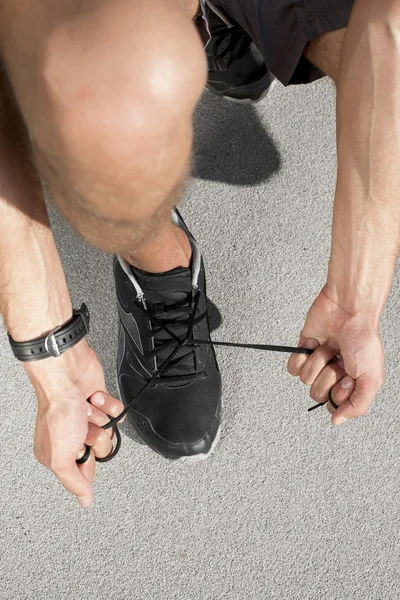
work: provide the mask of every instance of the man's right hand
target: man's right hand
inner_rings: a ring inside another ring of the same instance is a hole
[[[105,430],[100,427],[109,422],[108,414],[116,418],[124,409],[123,404],[106,393],[103,370],[95,353],[84,339],[58,358],[49,358],[44,360],[25,364],[26,370],[34,386],[38,401],[38,409],[35,433],[34,452],[38,461],[53,471],[65,488],[76,496],[81,506],[88,507],[93,501],[91,483],[95,475],[95,457],[107,457],[112,449],[112,428]],[[82,465],[77,465],[76,460],[84,454],[86,444],[91,446],[90,459]]]

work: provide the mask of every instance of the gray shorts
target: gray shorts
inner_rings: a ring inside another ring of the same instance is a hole
[[[220,8],[247,31],[259,48],[263,55],[268,69],[285,85],[301,83],[308,83],[324,75],[321,71],[304,58],[303,53],[306,44],[326,32],[336,30],[347,26],[354,0],[213,0],[214,4]]]

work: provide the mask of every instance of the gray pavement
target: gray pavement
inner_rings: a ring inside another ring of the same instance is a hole
[[[382,329],[386,359],[386,383],[367,417],[338,428],[331,426],[327,411],[306,412],[311,403],[305,387],[287,374],[285,356],[234,349],[217,349],[224,382],[225,413],[221,441],[214,455],[204,464],[174,467],[139,443],[125,424],[122,449],[116,461],[99,467],[94,487],[95,505],[83,511],[32,455],[32,440],[35,417],[35,397],[22,368],[13,360],[4,332],[0,339],[1,422],[0,599],[55,599],[216,600],[223,599],[392,600],[400,598],[400,519],[399,341],[398,275],[384,315]],[[329,251],[330,223],[335,180],[334,89],[327,80],[287,91],[279,83],[260,105],[243,107],[204,96],[196,116],[194,173],[181,210],[201,245],[206,263],[215,339],[296,344],[307,311],[324,282]],[[51,211],[55,233],[75,305],[86,299],[91,309],[93,324],[90,340],[103,363],[110,391],[115,393],[116,310],[110,258],[82,243],[55,211]]]

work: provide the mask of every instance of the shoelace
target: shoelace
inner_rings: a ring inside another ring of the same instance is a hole
[[[287,353],[294,353],[311,355],[314,350],[305,348],[266,344],[251,344],[193,339],[193,326],[206,317],[205,312],[196,317],[201,292],[197,290],[193,295],[192,307],[188,307],[189,319],[183,320],[160,319],[146,309],[139,300],[137,305],[148,317],[155,326],[165,331],[172,338],[164,343],[163,348],[172,346],[171,352],[137,394],[126,406],[124,410],[117,417],[113,418],[108,415],[110,421],[101,427],[106,430],[112,427],[116,438],[116,445],[111,454],[104,458],[95,458],[99,462],[108,462],[116,456],[121,446],[121,437],[118,425],[119,421],[127,414],[130,409],[147,388],[155,382],[170,381],[177,379],[176,377],[159,377],[166,373],[168,368],[179,365],[184,355],[178,356],[179,352],[185,347],[200,345],[207,345],[254,349],[263,351]],[[171,326],[176,323],[187,324],[186,337],[180,338],[171,330]],[[90,447],[86,447],[85,455],[76,462],[82,465],[90,456]],[[308,408],[309,412],[325,405],[327,401]],[[173,306],[182,310],[183,301],[167,307],[170,311]],[[161,346],[153,351],[155,355],[160,352]],[[191,378],[202,374],[189,374]]]
[[[227,69],[234,60],[242,58],[246,52],[249,46],[249,37],[243,29],[237,25],[234,25],[230,27],[224,27],[220,32],[213,36],[215,40],[212,48],[212,52],[211,56],[217,60],[217,61],[225,59],[229,56],[226,66]],[[226,46],[224,48],[223,46],[230,36],[230,38]]]
[[[149,316],[153,324],[151,335],[154,341],[154,350],[150,351],[145,354],[145,358],[162,358],[168,348],[173,347],[181,339],[177,334],[173,333],[172,328],[182,329],[189,325],[192,311],[192,307],[190,306],[192,293],[190,292],[183,299],[173,304],[168,305],[164,303],[156,303],[152,305],[151,310],[146,311],[140,303],[140,308]],[[190,379],[191,381],[202,378],[204,372],[194,373],[190,365],[187,364],[187,359],[193,358],[193,365],[194,361],[195,350],[189,348],[186,354],[182,346],[181,351],[177,353],[176,357],[170,360],[163,372],[164,377],[157,377],[157,384],[162,383],[181,383],[186,380]],[[205,315],[201,314],[193,319],[192,328],[203,319]],[[173,315],[173,313],[180,313],[179,317],[167,317],[161,318],[156,315],[160,314]],[[165,339],[158,336],[162,332],[166,332],[170,338]],[[177,375],[176,371],[184,372],[182,375]],[[192,335],[192,330],[185,335]],[[187,312],[188,318],[184,317]],[[152,385],[156,385],[154,381]]]

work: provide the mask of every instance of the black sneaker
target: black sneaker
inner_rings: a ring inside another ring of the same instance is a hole
[[[208,90],[219,96],[241,102],[247,102],[256,103],[265,97],[275,79],[267,68],[261,53],[256,45],[242,27],[236,23],[220,9],[207,0],[206,13],[210,38],[207,31],[201,11],[196,18],[195,21],[205,45],[205,50],[208,62],[208,80],[206,86]]]
[[[166,458],[176,461],[205,459],[216,445],[220,428],[222,407],[221,390],[221,379],[213,346],[196,344],[194,340],[210,340],[210,335],[207,311],[204,266],[197,243],[186,227],[178,211],[173,211],[173,221],[186,232],[192,247],[191,268],[176,268],[165,273],[155,274],[145,273],[131,266],[120,256],[113,261],[119,313],[118,381],[121,398],[126,406],[133,401],[127,415],[130,422],[147,445]],[[186,337],[187,343],[179,345]]]

